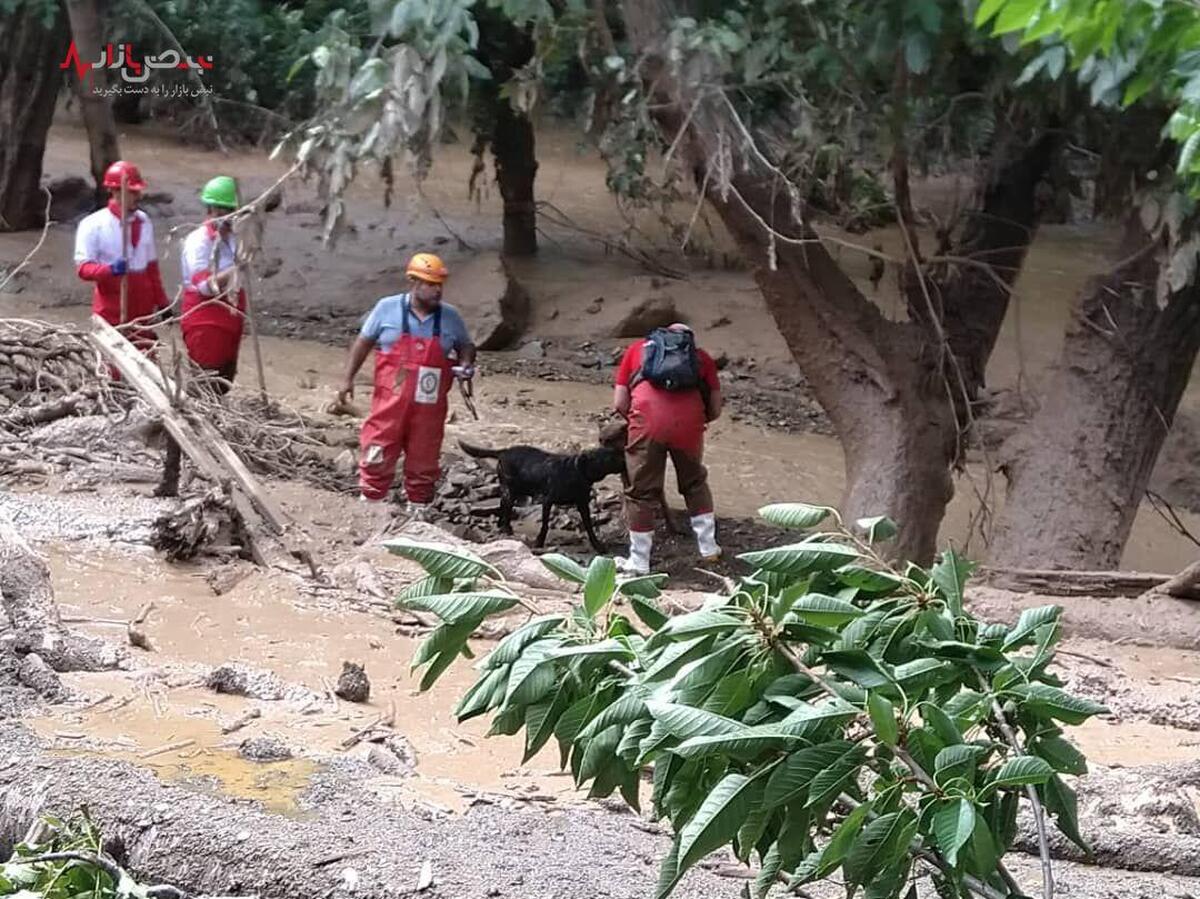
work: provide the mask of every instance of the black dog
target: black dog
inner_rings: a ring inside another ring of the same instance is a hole
[[[514,504],[518,498],[539,498],[543,502],[541,527],[535,545],[539,548],[544,547],[552,507],[558,505],[570,505],[578,509],[592,548],[601,555],[607,550],[595,533],[590,511],[591,486],[609,475],[622,473],[624,466],[623,454],[611,448],[601,447],[570,455],[550,453],[530,446],[516,446],[498,450],[476,447],[459,440],[461,449],[472,457],[496,459],[501,492],[500,525],[503,532],[511,534]]]

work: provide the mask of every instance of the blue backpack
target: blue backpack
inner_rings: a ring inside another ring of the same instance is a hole
[[[642,350],[642,364],[639,380],[645,380],[657,387],[673,392],[702,388],[699,359],[693,333],[689,331],[675,331],[659,328],[649,334]]]

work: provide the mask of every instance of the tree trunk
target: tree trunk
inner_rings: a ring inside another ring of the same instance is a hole
[[[40,189],[45,145],[62,79],[58,65],[67,49],[68,33],[58,12],[50,28],[44,27],[40,10],[27,5],[0,21],[0,231],[36,228],[43,226],[46,204]]]
[[[505,17],[481,4],[476,12],[480,27],[479,58],[492,74],[492,79],[481,84],[475,93],[474,128],[476,132],[477,170],[482,171],[482,152],[490,144],[494,160],[496,178],[503,201],[503,253],[509,256],[529,256],[537,253],[536,209],[534,187],[537,168],[534,129],[529,116],[515,109],[509,98],[501,95],[500,88],[533,59],[535,44],[529,29],[516,27]]]
[[[92,173],[95,181],[97,206],[104,205],[106,193],[102,186],[104,171],[120,157],[119,142],[110,98],[104,95],[108,80],[105,68],[88,68],[82,78],[76,77],[76,90],[89,140]],[[102,19],[98,0],[65,0],[72,35],[78,55],[84,66],[99,61],[104,49]]]
[[[767,305],[796,362],[837,431],[844,452],[847,483],[841,506],[846,519],[885,514],[897,521],[901,532],[888,551],[895,556],[927,563],[935,554],[939,527],[954,490],[949,468],[960,456],[953,390],[947,388],[947,349],[969,351],[970,395],[973,399],[1007,307],[1008,292],[990,285],[1013,280],[1036,226],[1033,192],[1049,151],[1034,143],[1005,160],[1029,168],[1028,176],[1013,186],[1014,199],[999,182],[1010,174],[1000,165],[982,195],[983,213],[969,223],[955,253],[975,258],[972,270],[988,271],[988,286],[971,274],[951,279],[949,267],[936,273],[931,289],[934,308],[903,322],[888,322],[831,257],[810,224],[798,190],[756,145],[728,103],[711,94],[700,95],[688,86],[718,82],[719,74],[702,71],[674,72],[659,48],[673,12],[663,0],[625,0],[623,8],[628,34],[639,54],[653,116],[664,141],[674,145],[750,263]],[[969,310],[984,303],[989,313],[978,322]],[[1012,264],[1012,272],[995,271],[993,258]]]
[[[496,109],[496,123],[492,140],[496,175],[503,202],[503,253],[509,256],[531,256],[537,253],[536,211],[534,185],[538,165],[535,153],[535,137],[532,123],[526,115],[516,112],[506,99],[499,98]]]
[[[1036,568],[1104,569],[1117,567],[1152,470],[1190,376],[1200,343],[1200,287],[1193,283],[1174,293],[1158,287],[1172,252],[1165,237],[1145,232],[1137,203],[1130,205],[1118,258],[1124,260],[1107,275],[1093,279],[1076,301],[1057,368],[1039,412],[1005,452],[1003,468],[1010,485],[990,558],[994,565]]]

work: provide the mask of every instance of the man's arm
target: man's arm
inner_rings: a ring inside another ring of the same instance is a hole
[[[353,396],[354,380],[363,363],[375,345],[376,339],[358,336],[351,347],[346,370],[342,386],[337,395],[338,402],[345,405]]]
[[[715,362],[709,354],[702,353],[701,377],[705,384],[704,397],[706,422],[716,421],[721,415],[723,408],[723,399],[718,371]]]
[[[631,406],[631,394],[629,388],[624,385],[619,384],[614,387],[613,402],[613,408],[615,412],[623,417],[628,417]]]

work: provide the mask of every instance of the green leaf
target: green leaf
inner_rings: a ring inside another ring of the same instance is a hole
[[[666,574],[649,574],[620,580],[617,585],[617,589],[622,595],[652,600],[660,596],[662,591],[669,579]]]
[[[1080,751],[1068,741],[1061,736],[1050,736],[1031,741],[1028,747],[1030,751],[1049,762],[1057,772],[1079,776],[1085,775],[1088,771],[1086,759]]]
[[[938,562],[931,571],[931,579],[941,594],[952,614],[956,617],[962,616],[964,611],[963,600],[966,581],[975,568],[977,564],[959,555],[952,548],[945,551]]]
[[[815,527],[836,511],[830,507],[813,505],[802,503],[782,503],[768,505],[759,509],[759,515],[767,521],[778,526],[789,529],[804,530]]]
[[[878,594],[888,594],[900,588],[903,584],[902,580],[887,572],[880,571],[857,564],[848,564],[838,568],[833,572],[841,583],[867,593]]]
[[[600,713],[608,704],[609,695],[592,693],[582,697],[571,704],[556,724],[554,733],[563,751],[563,762],[565,766],[568,751],[579,733],[593,716]]]
[[[841,543],[814,541],[807,541],[776,548],[742,554],[737,557],[753,567],[794,576],[813,571],[830,571],[860,557],[857,550]]]
[[[868,883],[876,875],[890,867],[906,854],[918,826],[917,818],[909,809],[883,815],[867,824],[847,855],[844,865],[848,888]]]
[[[570,699],[570,690],[564,683],[555,692],[553,699],[529,706],[526,711],[525,725],[526,733],[526,742],[522,764],[526,763],[538,753],[554,733],[554,729],[559,719],[568,707]]]
[[[1022,645],[1029,640],[1040,627],[1045,624],[1058,621],[1063,609],[1055,604],[1022,610],[1016,625],[1005,639],[1002,648],[1006,651]]]
[[[587,576],[584,586],[584,607],[590,617],[594,618],[597,614],[611,599],[616,586],[616,565],[612,558],[599,556],[594,558],[587,571]]]
[[[822,660],[827,668],[842,677],[851,681],[864,689],[871,689],[892,685],[893,679],[881,663],[864,650],[831,650],[822,654]]]
[[[867,541],[871,543],[882,542],[894,538],[898,533],[898,528],[894,521],[884,515],[874,517],[858,519],[855,524],[857,528],[865,532]],[[910,71],[924,71],[915,69],[910,64]]]
[[[969,744],[957,744],[945,748],[938,752],[934,764],[934,779],[939,785],[943,786],[953,779],[962,778],[972,779],[979,758],[988,751],[983,747]]]
[[[1046,809],[1055,819],[1056,825],[1062,834],[1090,855],[1091,851],[1090,847],[1080,834],[1078,827],[1078,805],[1076,792],[1055,774],[1044,784],[1036,788]]]
[[[742,823],[761,799],[765,781],[762,777],[750,778],[740,774],[727,774],[712,790],[680,833],[679,872],[683,873],[703,857],[733,839]]]
[[[997,788],[1044,784],[1054,775],[1054,770],[1048,762],[1036,756],[1025,755],[1011,758],[1000,767],[990,785]]]
[[[656,886],[655,899],[666,899],[674,889],[683,872],[679,868],[679,857],[680,839],[678,836],[672,843],[669,851],[660,866],[659,878]]]
[[[482,662],[483,669],[492,669],[508,666],[517,660],[526,647],[565,623],[566,617],[562,615],[548,615],[535,618],[503,638]]]
[[[878,739],[887,746],[893,747],[897,744],[899,732],[893,704],[888,699],[877,693],[872,692],[868,694],[868,711]]]
[[[851,603],[831,596],[814,593],[800,598],[793,604],[792,613],[811,623],[819,626],[836,628],[854,619],[864,615],[864,611]]]
[[[855,745],[843,740],[836,740],[797,750],[789,754],[770,776],[763,801],[772,808],[806,797],[811,781],[821,772],[831,768],[856,749]],[[866,754],[859,753],[863,759]]]
[[[581,785],[595,777],[600,771],[616,758],[616,750],[621,738],[622,728],[616,725],[601,731],[584,745],[582,759],[576,779],[576,784]]]
[[[461,722],[482,714],[499,704],[505,694],[508,672],[507,668],[497,668],[490,671],[476,682],[460,700],[454,711],[456,718]]]
[[[457,646],[452,646],[435,657],[420,681],[419,689],[423,692],[429,689],[459,655],[477,622],[465,621],[450,626],[457,632],[453,635],[462,637]]]
[[[922,721],[934,731],[944,744],[949,745],[959,744],[963,742],[963,737],[958,727],[943,709],[931,703],[921,704],[920,711]]]
[[[975,811],[971,802],[965,798],[941,804],[933,819],[933,831],[939,849],[950,865],[956,866],[958,850],[970,839],[975,827]]]
[[[974,25],[981,28],[984,25],[998,13],[1008,0],[982,0],[982,1],[976,13]]]
[[[698,709],[677,704],[658,701],[647,701],[645,705],[655,719],[671,736],[684,740],[696,737],[712,735],[733,734],[745,729],[745,725],[738,721]]]
[[[547,569],[560,578],[566,581],[582,585],[587,581],[587,572],[581,565],[565,555],[556,553],[550,553],[541,556],[540,561]]]
[[[866,757],[865,747],[854,746],[813,778],[809,786],[805,807],[809,808],[823,806],[837,796],[849,782],[855,779]]]
[[[904,43],[905,60],[908,70],[914,74],[923,74],[928,70],[932,55],[932,45],[928,34],[923,31],[915,31],[908,34]],[[868,538],[871,543],[890,538],[873,536]],[[896,526],[887,519],[882,519],[891,525],[894,535]]]
[[[804,734],[796,732],[804,726],[778,723],[747,727],[733,733],[708,735],[689,738],[670,750],[674,754],[686,758],[695,758],[718,754],[739,758],[752,759],[765,750],[788,747],[804,741]]]
[[[454,593],[406,599],[398,602],[401,607],[421,611],[427,611],[447,622],[455,622],[473,619],[477,622],[490,615],[510,609],[518,603],[516,597],[505,593],[495,592],[484,593]]]
[[[433,576],[427,576],[411,583],[401,590],[397,596],[397,600],[403,600],[446,593],[451,591],[453,586],[452,581],[445,578]]]
[[[504,704],[506,708],[526,705],[537,702],[553,690],[558,680],[550,653],[557,646],[559,641],[555,639],[545,639],[529,646],[511,668],[509,676]]]
[[[998,35],[1025,29],[1033,24],[1034,16],[1044,0],[1008,0],[1007,4],[997,17],[993,29],[993,34]]]
[[[384,541],[383,545],[389,552],[420,564],[429,575],[450,579],[473,578],[487,575],[498,580],[504,579],[498,570],[477,556],[465,550],[448,550],[441,547],[399,537]]]
[[[743,626],[743,620],[718,610],[701,610],[673,617],[658,631],[649,640],[647,645],[658,646],[669,640],[691,639],[711,634],[726,632]]]
[[[863,803],[851,811],[842,821],[833,833],[829,842],[821,852],[815,872],[815,878],[824,878],[844,862],[872,808],[870,803]]]
[[[639,619],[650,629],[656,631],[663,627],[669,619],[650,598],[635,595],[630,598],[630,606]]]
[[[646,705],[641,696],[633,693],[628,693],[607,707],[597,715],[584,727],[578,733],[576,741],[586,740],[591,738],[600,731],[615,725],[624,726],[644,716],[647,712]]]
[[[1073,725],[1079,725],[1094,715],[1107,714],[1109,710],[1104,706],[1083,698],[1073,696],[1056,687],[1041,683],[1036,684],[1016,684],[1007,691],[1019,697],[1024,710],[1037,713]]]

